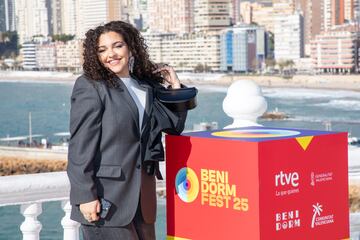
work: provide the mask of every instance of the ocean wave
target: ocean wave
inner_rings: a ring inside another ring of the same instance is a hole
[[[359,92],[354,91],[340,90],[332,90],[316,89],[294,88],[262,88],[263,94],[267,97],[273,98],[296,99],[318,99],[327,98],[334,99],[349,98],[360,99],[360,95]]]
[[[222,86],[206,85],[195,85],[195,86],[199,91],[206,92],[214,92],[227,93],[227,91],[228,87]]]
[[[294,116],[287,119],[286,120],[286,121],[303,122],[318,123],[322,123],[325,127],[325,123],[329,122],[332,123],[336,124],[339,123],[348,124],[352,125],[353,124],[357,125],[360,124],[360,121],[347,118],[339,117],[330,117],[332,118],[326,117],[320,117],[302,116]]]
[[[327,102],[315,104],[313,105],[316,106],[323,107],[327,107],[346,110],[351,111],[360,111],[360,101],[354,100],[338,99],[334,99],[336,100],[331,100]]]

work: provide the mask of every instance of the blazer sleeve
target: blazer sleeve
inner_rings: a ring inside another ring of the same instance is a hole
[[[172,124],[170,126],[172,127],[165,127],[161,130],[164,132],[168,134],[175,135],[180,135],[183,131],[185,127],[185,124],[187,117],[188,110],[180,112],[172,111],[161,104],[163,106],[159,108],[161,108],[164,110],[168,118]],[[187,88],[185,85],[181,84],[181,88]],[[171,86],[169,86],[168,89],[171,89]],[[163,87],[161,86],[161,88],[165,88]]]
[[[98,198],[94,178],[94,164],[96,156],[99,152],[99,148],[101,133],[102,117],[103,107],[97,90],[91,82],[82,76],[76,80],[73,90],[71,98],[70,123],[70,133],[71,135],[69,144],[67,173],[69,178],[71,187],[70,194],[70,200],[71,204],[76,205],[92,201]]]

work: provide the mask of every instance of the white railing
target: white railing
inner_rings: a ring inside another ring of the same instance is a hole
[[[79,230],[80,224],[70,219],[71,206],[68,198],[70,187],[68,178],[65,172],[55,172],[53,173],[46,173],[8,176],[0,177],[0,206],[17,205],[21,205],[20,210],[21,213],[25,218],[20,227],[20,229],[23,235],[23,240],[38,240],[42,225],[37,218],[42,212],[42,203],[52,201],[62,201],[62,208],[64,212],[64,216],[61,221],[64,230],[63,233],[63,240],[79,240]]]
[[[360,240],[360,212],[350,213],[350,239],[353,240]],[[349,184],[353,185],[360,186],[360,168],[350,163],[355,159],[350,159],[352,156],[352,154],[349,154]]]
[[[6,176],[0,177],[0,207],[14,205],[21,205],[20,212],[25,218],[20,227],[20,229],[23,235],[23,240],[40,240],[39,235],[43,225],[38,221],[37,217],[42,213],[42,202],[59,201],[63,202],[61,205],[64,212],[64,216],[61,221],[61,224],[63,228],[63,240],[79,240],[79,230],[80,224],[70,219],[71,206],[69,200],[70,184],[66,172],[54,172],[52,173],[46,173]],[[165,181],[157,181],[157,193],[159,197],[164,197],[165,193]],[[162,172],[164,172],[164,165],[162,162],[160,166]]]
[[[23,236],[23,240],[38,240],[42,225],[37,218],[42,212],[42,203],[52,201],[62,201],[62,208],[64,212],[64,216],[61,221],[61,224],[64,230],[63,235],[63,240],[79,240],[79,228],[80,224],[70,219],[71,206],[68,199],[70,186],[67,176],[65,172],[57,172],[53,173],[45,173],[21,175],[9,176],[0,177],[0,207],[12,205],[21,205],[20,210],[21,213],[25,218],[20,227]],[[352,213],[350,216],[350,222],[351,240],[360,240],[360,213]],[[360,174],[351,174],[349,176],[349,181],[353,184],[360,184]],[[159,194],[161,195],[165,188],[163,187],[157,188]]]

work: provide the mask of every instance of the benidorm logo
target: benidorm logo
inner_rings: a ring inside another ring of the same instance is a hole
[[[175,184],[176,192],[180,199],[185,202],[188,203],[192,202],[197,198],[199,191],[199,182],[198,178],[196,174],[191,168],[185,167],[179,170],[176,176],[175,180]]]

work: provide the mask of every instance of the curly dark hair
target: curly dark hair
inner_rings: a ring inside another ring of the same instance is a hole
[[[98,81],[104,81],[111,87],[118,87],[116,80],[116,74],[109,69],[103,66],[103,65],[99,60],[97,51],[99,38],[103,33],[112,32],[116,32],[122,36],[130,51],[135,60],[132,75],[139,79],[149,81],[147,80],[163,83],[164,81],[160,74],[161,73],[152,73],[158,66],[154,63],[150,61],[148,52],[147,51],[147,46],[143,38],[138,30],[130,24],[122,21],[112,21],[108,23],[87,31],[85,40],[83,44],[84,51],[83,52],[84,61],[83,66],[84,74],[91,79]]]

